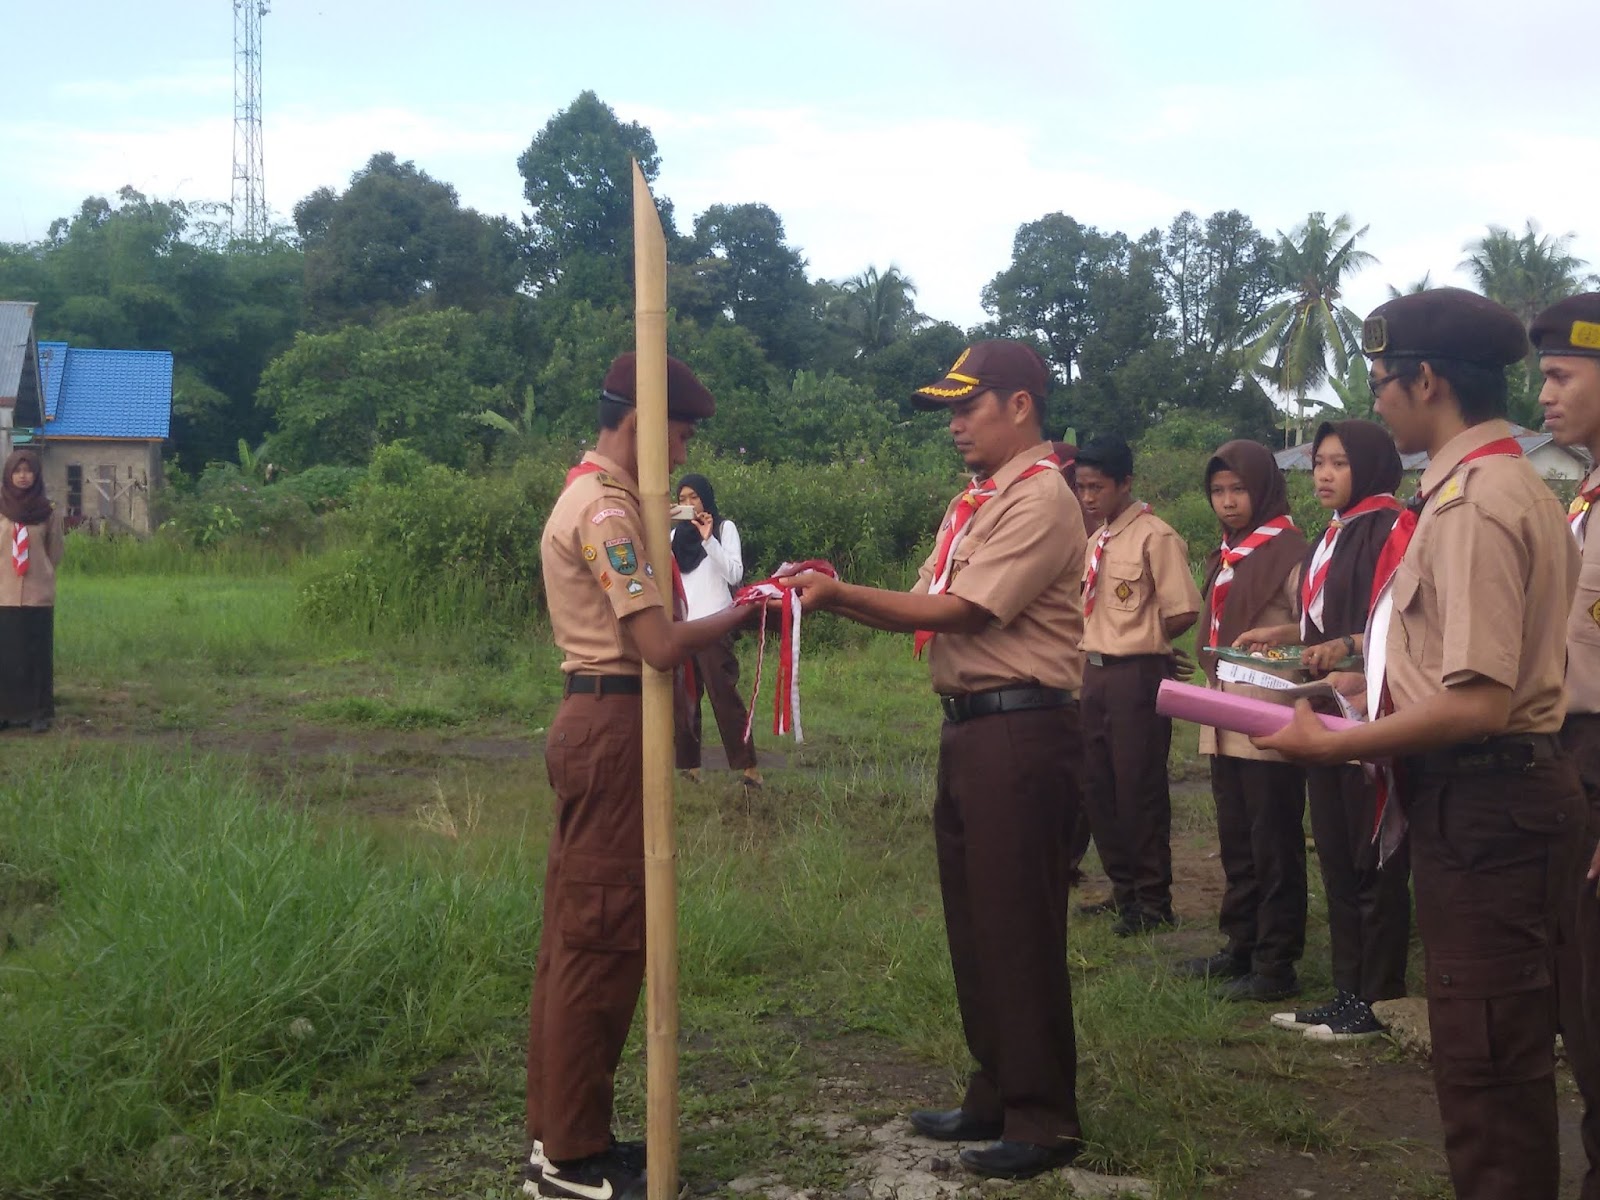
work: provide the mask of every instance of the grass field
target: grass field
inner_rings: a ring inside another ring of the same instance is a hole
[[[64,576],[57,619],[58,731],[0,739],[0,1197],[481,1197],[513,1195],[521,1136],[521,1054],[550,799],[537,744],[558,700],[557,656],[540,631],[465,626],[399,635],[309,624],[297,614],[295,566],[248,558],[192,570],[92,558]],[[820,1114],[880,1125],[912,1105],[953,1103],[966,1067],[943,941],[928,817],[938,714],[904,638],[835,639],[804,666],[806,746],[757,739],[775,760],[764,791],[748,796],[726,772],[680,788],[684,1181],[704,1193],[754,1171],[815,1196],[850,1192],[859,1148],[810,1132]],[[1382,1045],[1333,1055],[1267,1030],[1264,1011],[1222,1005],[1168,973],[1173,958],[1212,950],[1219,871],[1191,732],[1176,756],[1180,930],[1119,942],[1104,921],[1074,921],[1070,941],[1089,1167],[1153,1179],[1161,1195],[1278,1196],[1290,1175],[1356,1179],[1358,1196],[1445,1196],[1425,1119],[1405,1111],[1432,1102],[1421,1069]],[[623,1132],[642,1130],[643,1055],[635,1044],[624,1061],[619,1100]],[[1311,994],[1327,988],[1325,939],[1315,901],[1303,974]],[[1047,1178],[1015,1189],[1027,1197],[1065,1194]]]

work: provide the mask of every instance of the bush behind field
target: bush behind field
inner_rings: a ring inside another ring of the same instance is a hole
[[[571,465],[564,456],[526,457],[504,472],[475,476],[432,463],[403,446],[380,449],[344,520],[355,545],[318,565],[302,586],[302,610],[310,620],[376,625],[379,621],[450,626],[487,618],[506,623],[522,621],[544,606],[539,547],[543,527]],[[831,560],[848,579],[885,586],[906,586],[951,494],[962,485],[959,474],[865,459],[819,466],[702,458],[692,466],[713,480],[720,508],[741,530],[747,579],[762,578],[783,561],[815,557]]]

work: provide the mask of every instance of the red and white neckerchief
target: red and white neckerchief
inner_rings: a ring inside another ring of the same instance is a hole
[[[1590,509],[1595,500],[1600,498],[1600,483],[1596,483],[1593,487],[1581,490],[1569,509],[1568,523],[1581,553],[1585,547],[1586,528]]]
[[[674,557],[671,569],[673,588],[673,620],[682,621],[687,620],[687,597],[680,570]],[[692,700],[696,693],[696,680],[692,656],[686,659],[676,672],[676,682]],[[563,491],[577,480],[587,475],[604,472],[606,468],[595,462],[584,461],[570,469],[565,478]]]
[[[935,570],[927,592],[929,596],[945,594],[951,582],[955,549],[964,536],[969,523],[979,508],[1001,492],[992,477],[981,479],[975,478],[959,498],[954,509],[942,528],[935,561]],[[1025,469],[1013,480],[1012,485],[1047,470],[1060,470],[1060,458],[1052,452]],[[913,652],[919,659],[928,642],[935,636],[933,631],[919,630],[914,633]]]
[[[11,549],[11,557],[15,573],[19,576],[25,576],[29,569],[29,536],[27,526],[19,522],[14,525],[14,530]]]
[[[1284,514],[1259,526],[1236,546],[1230,546],[1225,538],[1221,544],[1221,568],[1213,581],[1210,598],[1210,615],[1207,646],[1217,646],[1223,612],[1235,573],[1234,568],[1257,549],[1285,531],[1295,528],[1290,514]]]
[[[802,572],[813,571],[838,579],[837,572],[831,564],[822,560],[809,560],[799,563],[784,563],[767,579],[740,588],[732,599],[736,606],[762,603],[757,662],[744,734],[745,741],[749,740],[761,681],[767,628],[766,600],[783,600],[780,628],[780,657],[778,678],[774,696],[773,734],[780,735],[792,732],[798,745],[804,741],[800,721],[799,664],[802,608],[800,594],[784,581]]]
[[[1399,509],[1403,506],[1392,494],[1384,493],[1367,497],[1346,511],[1335,513],[1315,551],[1309,569],[1301,580],[1301,634],[1303,639],[1309,638],[1309,624],[1323,629],[1324,599],[1324,587],[1336,544],[1342,529],[1361,516],[1374,511]]]
[[[1095,601],[1099,568],[1104,548],[1112,535],[1111,523],[1107,522],[1097,534],[1085,574],[1083,597],[1085,619],[1093,610]],[[1131,524],[1139,515],[1152,511],[1149,503],[1141,503],[1127,523]]]
[[[1392,590],[1394,579],[1416,531],[1421,512],[1428,501],[1468,462],[1491,456],[1521,457],[1521,447],[1513,437],[1495,440],[1464,455],[1458,465],[1427,493],[1420,492],[1402,509],[1380,552],[1364,638],[1368,719],[1378,720],[1395,712],[1386,676],[1387,640],[1394,610]],[[1373,765],[1376,799],[1372,839],[1378,843],[1380,866],[1398,848],[1407,827],[1400,805],[1388,803],[1396,784],[1393,762]]]

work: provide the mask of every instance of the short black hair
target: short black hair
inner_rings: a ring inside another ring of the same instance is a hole
[[[635,404],[609,391],[601,391],[598,408],[598,425],[601,430],[616,430],[628,413],[634,411]]]
[[[1078,450],[1075,465],[1079,467],[1087,466],[1100,471],[1116,482],[1121,483],[1133,475],[1133,453],[1126,440],[1119,436],[1112,434],[1094,437]]]
[[[1430,363],[1435,374],[1448,383],[1457,399],[1462,417],[1470,424],[1508,416],[1509,389],[1506,368],[1441,357],[1397,357],[1393,360],[1385,356],[1385,360],[1402,383],[1410,383],[1419,376],[1422,362]]]

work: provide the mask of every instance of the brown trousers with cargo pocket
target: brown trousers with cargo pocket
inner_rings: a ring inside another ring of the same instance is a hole
[[[548,777],[555,794],[555,823],[549,846],[542,927],[531,1000],[526,1093],[526,1127],[529,1138],[543,1140],[546,1157],[563,1162],[600,1152],[610,1144],[614,1077],[640,993],[645,964],[642,802],[642,707],[640,695],[568,695],[549,730],[545,754]]]
[[[1585,877],[1600,835],[1600,714],[1568,714],[1561,738],[1577,769],[1588,801],[1587,826],[1573,874],[1573,902],[1564,912],[1558,956],[1558,987],[1562,1036],[1567,1058],[1584,1104],[1580,1135],[1588,1163],[1580,1200],[1600,1200],[1600,901],[1596,882]]]
[[[1554,1064],[1557,1005],[1556,972],[1561,907],[1570,900],[1584,802],[1572,760],[1557,758],[1536,763],[1526,771],[1427,776],[1401,763],[1401,792],[1408,820],[1418,928],[1424,943],[1433,1068],[1450,1175],[1460,1200],[1556,1200],[1559,1184],[1559,1146]]]

